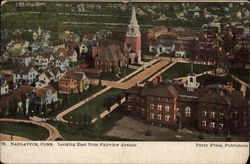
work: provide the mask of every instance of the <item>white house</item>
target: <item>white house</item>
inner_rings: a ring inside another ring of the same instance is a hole
[[[13,83],[15,87],[19,86],[20,85],[29,85],[33,84],[36,80],[36,77],[38,74],[37,70],[33,67],[31,66],[27,66],[29,67],[16,67],[18,68],[14,69],[13,74]]]
[[[65,50],[67,49],[61,48],[60,48],[56,51],[56,55],[59,56],[64,56],[69,58],[70,62],[77,62],[77,52],[75,50],[71,49]]]
[[[236,14],[237,18],[242,18],[242,14],[239,10]]]
[[[52,54],[48,53],[43,53],[38,55],[34,58],[33,62],[33,66],[34,65],[39,69],[43,69],[43,70],[48,68],[48,66],[52,64],[54,60],[54,56]]]
[[[31,101],[32,101],[37,104],[41,106],[46,105],[48,105],[54,102],[58,101],[58,99],[57,95],[58,91],[54,88],[51,86],[49,85],[47,86],[33,91],[30,96],[31,96]]]
[[[9,86],[7,82],[7,81],[4,76],[1,75],[0,80],[0,86],[1,90],[0,88],[1,93],[0,91],[0,96],[5,95],[7,95],[9,92]]]
[[[26,67],[30,65],[33,59],[33,56],[29,55],[20,55],[22,56],[17,56],[16,61],[16,65],[19,66],[25,66]]]
[[[63,56],[60,56],[56,58],[55,61],[55,65],[56,67],[60,67],[61,70],[64,71],[68,70],[69,66],[69,59],[68,58]]]
[[[54,81],[57,82],[58,82],[60,78],[64,75],[65,71],[62,71],[60,67],[52,67],[49,69],[50,73],[52,73],[54,76]]]
[[[245,15],[243,16],[248,17],[250,16],[250,13],[248,9],[244,11],[246,12],[244,13]]]
[[[54,78],[55,78],[53,73],[49,71],[44,71],[43,73],[38,76],[38,81],[36,83],[36,89],[37,89],[47,86],[50,82],[54,80]]]

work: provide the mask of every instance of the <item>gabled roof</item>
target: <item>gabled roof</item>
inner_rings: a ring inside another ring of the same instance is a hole
[[[112,62],[121,60],[125,60],[126,58],[124,54],[122,52],[120,48],[120,46],[116,45],[109,45],[109,46],[104,48],[99,52],[97,58],[96,56],[96,60],[105,61]]]
[[[48,90],[51,90],[53,95],[55,93],[58,91],[50,85],[47,86],[40,89],[38,89],[32,92],[36,95],[36,96],[42,99],[46,98],[47,97],[46,93],[47,95]]]
[[[32,66],[28,66],[26,67],[16,67],[13,72],[15,74],[22,74],[26,75],[31,71],[29,70],[34,69],[37,70]]]
[[[178,91],[172,86],[174,85],[163,83],[161,83],[155,86],[154,85],[153,87],[151,82],[146,82],[145,86],[142,91],[141,94],[143,96],[155,96],[159,97],[176,98],[178,95]]]

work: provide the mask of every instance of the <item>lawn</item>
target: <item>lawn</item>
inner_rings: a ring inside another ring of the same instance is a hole
[[[83,94],[58,94],[59,99],[62,99],[63,101],[63,103],[62,104],[58,104],[58,107],[52,112],[52,116],[55,116],[61,112],[65,110],[71,106],[75,104],[80,102],[81,101],[94,94],[105,88],[104,86],[97,86],[93,85],[92,87],[92,85],[85,91],[81,93]]]
[[[88,122],[99,115],[101,113],[106,110],[107,110],[107,108],[111,106],[115,103],[116,103],[118,98],[120,97],[121,99],[124,95],[123,91],[124,90],[120,89],[113,88],[109,90],[100,95],[86,103],[66,115],[65,115],[64,119],[75,122],[79,120],[84,121],[81,119],[87,119]]]
[[[57,128],[62,136],[67,140],[74,141],[95,141],[99,140],[104,141],[125,141],[129,139],[118,138],[118,137],[105,136],[104,134],[108,131],[114,126],[116,121],[120,120],[123,116],[123,114],[119,111],[122,110],[123,106],[120,106],[119,108],[106,117],[98,121],[94,124],[88,125],[82,125],[68,124],[60,122],[56,122],[50,121],[49,123]]]
[[[49,136],[49,131],[46,129],[37,125],[32,124],[28,123],[22,123],[4,122],[0,122],[0,133],[11,135],[19,136],[22,137],[27,138],[33,140],[46,140]]]
[[[223,85],[227,84],[228,81],[233,82],[233,86],[236,90],[240,90],[241,84],[233,79],[230,75],[229,75],[222,77],[218,77],[211,75],[205,75],[197,77],[197,81],[200,82],[201,85],[205,86],[218,83],[219,84],[225,84]]]
[[[116,73],[112,72],[102,72],[101,77],[102,80],[116,81],[120,80],[120,78],[116,76]],[[136,71],[136,69],[128,68],[122,68],[121,71],[121,73],[119,73],[119,76],[122,78],[126,76],[135,71]]]
[[[172,79],[176,78],[183,77],[187,76],[191,71],[191,64],[189,63],[177,63],[170,68],[164,72],[162,73],[163,79]],[[199,74],[197,73],[202,73],[202,72],[211,70],[212,68],[212,66],[211,65],[205,66],[207,65],[195,64],[194,63],[193,72]]]

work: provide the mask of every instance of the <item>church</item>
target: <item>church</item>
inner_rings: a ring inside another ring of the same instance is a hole
[[[129,48],[130,51],[128,55],[128,60],[130,64],[136,63],[140,64],[141,62],[141,37],[140,28],[138,24],[138,22],[136,16],[136,11],[134,6],[132,9],[132,14],[131,18],[130,23],[128,26],[126,34],[125,42]]]

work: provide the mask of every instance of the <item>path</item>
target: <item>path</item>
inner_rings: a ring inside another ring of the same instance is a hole
[[[125,89],[131,88],[131,87],[136,85],[142,82],[159,71],[166,66],[169,62],[165,60],[162,60],[157,63],[151,66],[152,67],[143,66],[146,67],[145,70],[137,74],[127,81],[123,82],[121,82],[125,80],[123,79],[122,79],[116,82],[110,81],[102,80],[102,85],[105,85],[111,87]],[[93,83],[97,85],[99,82],[99,80],[93,80]]]
[[[28,120],[23,120],[13,119],[5,118],[1,118],[0,121],[7,122],[18,122],[29,123],[44,127],[45,128],[49,131],[49,137],[45,140],[50,141],[52,141],[58,138],[62,138],[62,137],[56,127],[53,126],[47,123],[34,121]]]
[[[9,135],[1,133],[0,134],[0,141],[32,141],[30,139],[18,136]]]
[[[116,82],[102,80],[102,85],[106,85],[107,87],[98,92],[91,96],[76,104],[72,106],[60,113],[56,116],[56,120],[68,123],[68,121],[62,118],[69,113],[98,96],[99,95],[105,92],[111,88],[113,87],[117,88],[126,89],[131,87],[137,83],[138,82],[142,81],[159,70],[160,69],[167,64],[169,64],[165,61],[162,61],[158,63],[159,59],[155,59],[148,62],[145,62],[143,66],[142,66],[138,69],[125,77]],[[99,80],[94,79],[93,81],[92,79],[92,83],[97,85],[99,84]],[[133,77],[124,83],[123,81],[131,77]],[[147,68],[143,71],[141,71],[145,68]]]
[[[57,121],[60,121],[68,123],[68,121],[63,119],[63,115],[64,116],[69,113],[76,109],[80,106],[88,102],[96,97],[101,94],[105,92],[111,88],[112,87],[107,87],[103,89],[91,96],[76,104],[65,110],[57,115],[56,118]]]
[[[118,107],[123,103],[125,102],[126,98],[125,97],[121,99],[121,103],[119,104],[120,103],[116,103],[110,107],[110,110],[106,110],[98,116],[101,118],[104,118],[106,116]],[[95,123],[98,119],[97,117],[95,118],[91,121],[91,123]]]

